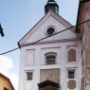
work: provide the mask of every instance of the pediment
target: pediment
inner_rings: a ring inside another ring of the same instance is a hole
[[[63,32],[62,33],[61,31],[72,26],[71,24],[66,21],[61,17],[55,13],[51,10],[36,24],[22,39],[18,42],[19,46],[27,45],[28,44],[37,42],[38,40],[42,40],[40,42],[58,41],[58,40],[67,39],[76,38],[77,37],[75,33],[74,34],[75,29],[74,28],[70,29],[67,30]],[[51,27],[55,29],[55,33],[60,32],[59,34],[52,36],[43,40],[40,39],[44,38],[48,36],[47,33],[46,34],[48,28],[50,28]]]
[[[44,81],[38,84],[39,89],[44,88],[51,89],[49,88],[59,88],[59,83],[54,82],[50,80],[45,80],[47,81]],[[54,89],[54,90],[55,90],[56,89]]]

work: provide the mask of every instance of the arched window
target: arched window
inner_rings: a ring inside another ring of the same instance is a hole
[[[76,50],[72,48],[68,51],[68,62],[75,62],[76,60]]]
[[[46,64],[55,64],[55,61],[56,57],[52,55],[48,56],[46,58]]]
[[[52,52],[53,53],[49,53],[45,54],[46,62],[47,65],[51,64],[55,64],[56,60],[56,53]]]

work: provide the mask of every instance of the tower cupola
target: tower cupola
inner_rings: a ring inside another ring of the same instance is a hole
[[[51,11],[51,9],[56,13],[58,14],[59,12],[59,7],[56,1],[54,0],[48,0],[46,5],[45,6],[45,14],[47,14],[50,9]]]

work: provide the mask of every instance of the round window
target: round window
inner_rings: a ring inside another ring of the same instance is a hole
[[[50,35],[54,34],[55,30],[53,28],[49,28],[47,31],[47,34]]]

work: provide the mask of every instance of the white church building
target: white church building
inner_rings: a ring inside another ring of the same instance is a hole
[[[81,90],[81,85],[82,71],[82,67],[81,48],[82,50],[81,44],[81,40],[80,36],[75,33],[75,28],[68,28],[73,26],[72,25],[66,21],[60,16],[59,15],[59,7],[55,0],[48,0],[46,5],[45,6],[45,16],[28,32],[18,43],[19,46],[21,51],[20,54],[20,64],[19,77],[19,81],[18,90]]]

